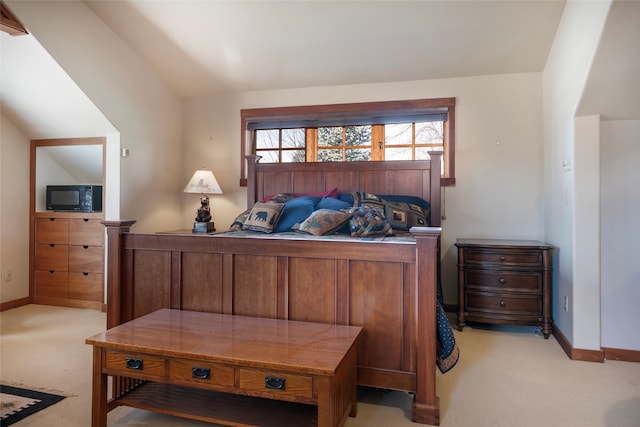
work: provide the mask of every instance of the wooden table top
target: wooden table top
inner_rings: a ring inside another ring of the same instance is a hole
[[[176,358],[184,358],[258,368],[275,369],[317,375],[332,375],[348,351],[352,347],[363,329],[359,327],[294,321],[167,309],[161,309],[86,339],[87,344],[115,350],[146,353]]]

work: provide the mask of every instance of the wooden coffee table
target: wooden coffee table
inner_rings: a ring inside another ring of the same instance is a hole
[[[122,405],[204,421],[237,426],[283,426],[287,425],[331,427],[343,425],[348,416],[357,416],[357,341],[363,329],[357,327],[163,309],[123,324],[87,339],[86,343],[93,346],[92,427],[107,426],[107,413],[117,406]],[[107,400],[108,376],[113,376],[113,397]]]

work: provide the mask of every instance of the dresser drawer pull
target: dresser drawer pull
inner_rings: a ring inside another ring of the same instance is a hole
[[[50,247],[53,248],[55,247],[55,244],[49,244]]]
[[[498,280],[500,284],[504,284],[506,283],[506,279],[502,277],[500,278],[498,279],[500,280]]]
[[[210,379],[210,368],[203,368],[194,366],[193,368],[192,366],[192,378],[206,380]]]
[[[505,301],[500,301],[499,305],[502,307],[506,307],[506,305],[507,305]]]
[[[269,389],[284,390],[286,389],[285,385],[286,379],[277,377],[265,376],[265,388]]]
[[[127,357],[126,360],[126,368],[130,369],[139,370],[143,370],[143,359],[137,358],[133,358]]]

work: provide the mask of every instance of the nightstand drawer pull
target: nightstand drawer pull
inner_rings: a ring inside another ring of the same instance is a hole
[[[506,283],[506,279],[502,277],[500,277],[498,281],[500,282],[498,283],[504,284]]]
[[[192,366],[192,378],[198,379],[202,379],[206,380],[210,379],[210,369],[208,368],[203,368],[194,366],[193,368]]]
[[[505,259],[505,256],[500,256],[500,261],[505,261],[506,257]]]
[[[127,357],[126,360],[126,368],[130,369],[139,370],[143,370],[143,359],[137,358],[133,358]]]
[[[499,304],[501,307],[506,307],[507,303],[506,305],[506,302],[501,300]]]
[[[285,378],[273,377],[269,376],[265,376],[265,388],[270,389],[285,390],[286,388],[285,386],[286,380]]]

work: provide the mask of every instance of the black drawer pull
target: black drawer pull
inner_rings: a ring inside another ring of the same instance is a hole
[[[49,271],[52,275],[55,271],[56,270],[49,270]]]
[[[210,379],[210,368],[208,368],[194,367],[196,366],[192,367],[192,378],[206,380]]]
[[[51,244],[53,243],[49,244],[49,246],[53,248],[54,246],[55,248],[55,244]]]
[[[55,221],[56,218],[50,217],[50,219],[49,217],[50,221]]]
[[[265,388],[269,389],[286,390],[285,385],[286,379],[277,377],[266,376],[265,379]]]
[[[506,307],[506,305],[507,305],[505,301],[500,301],[500,303],[499,303],[501,307]]]
[[[88,249],[90,247],[87,245],[83,245],[84,250],[85,249]]]
[[[137,358],[133,358],[127,357],[126,360],[126,367],[129,369],[139,370],[143,370],[143,359]]]
[[[90,274],[88,272],[84,272],[82,273],[84,276],[88,276]]]
[[[87,218],[83,218],[84,223],[85,222],[88,222],[90,220]]]
[[[498,281],[500,282],[498,283],[504,284],[506,283],[506,279],[501,277]]]

